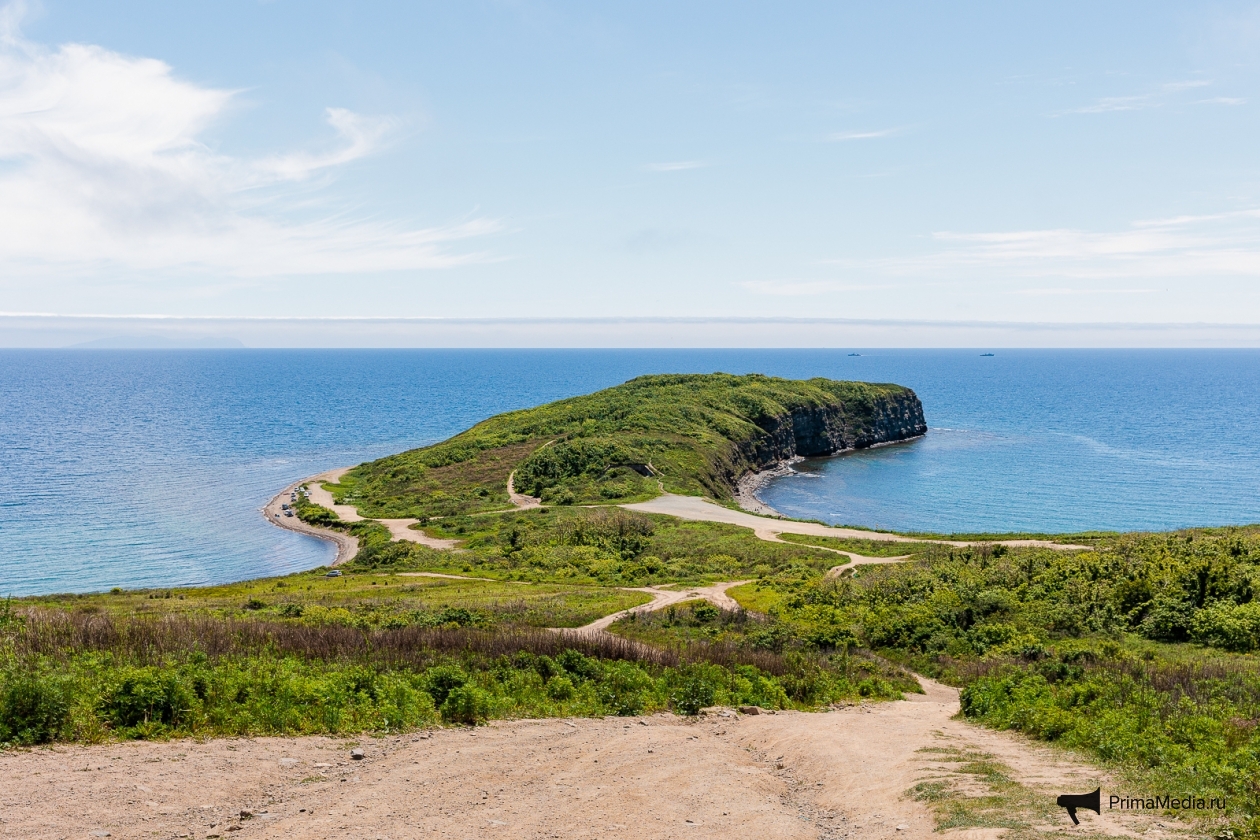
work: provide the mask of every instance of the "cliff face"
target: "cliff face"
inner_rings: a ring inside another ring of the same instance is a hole
[[[879,397],[860,405],[833,404],[819,407],[801,407],[787,414],[766,418],[758,423],[764,434],[739,446],[740,454],[749,470],[761,470],[795,457],[820,457],[890,442],[905,440],[925,434],[927,427],[921,403],[912,390],[905,389],[897,393]]]

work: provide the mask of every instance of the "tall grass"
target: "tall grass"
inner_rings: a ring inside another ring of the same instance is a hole
[[[0,630],[0,744],[28,744],[62,740],[92,741],[112,738],[394,731],[439,723],[478,723],[488,718],[629,714],[668,709],[688,714],[713,703],[808,708],[858,695],[858,687],[822,657],[751,650],[730,644],[700,643],[657,648],[615,637],[556,633],[532,628],[409,627],[378,629],[182,614],[136,617],[35,608],[15,611]]]

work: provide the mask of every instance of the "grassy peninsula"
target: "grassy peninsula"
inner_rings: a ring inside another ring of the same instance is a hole
[[[391,518],[450,516],[508,508],[507,478],[514,470],[516,491],[542,498],[548,504],[594,504],[650,498],[662,490],[729,500],[740,475],[772,464],[780,454],[772,435],[792,415],[835,408],[842,422],[843,441],[857,446],[878,439],[880,421],[904,404],[919,407],[913,393],[899,386],[815,379],[794,381],[756,375],[647,375],[603,391],[493,417],[444,442],[361,465],[342,477],[336,501],[355,505],[363,516]]]
[[[667,709],[687,714],[714,703],[805,709],[916,690],[909,668],[961,688],[963,713],[978,722],[1066,745],[1114,768],[1138,790],[1226,798],[1231,837],[1260,835],[1260,527],[1072,536],[1087,549],[896,543],[788,535],[772,543],[741,527],[624,510],[616,504],[669,490],[729,500],[742,473],[768,465],[790,446],[857,446],[903,416],[909,392],[896,386],[716,375],[644,377],[600,393],[492,418],[443,443],[362,465],[330,490],[365,516],[420,518],[427,534],[459,541],[454,551],[395,540],[377,523],[338,524],[332,511],[303,503],[302,516],[356,532],[361,550],[336,579],[317,571],[221,587],[20,599],[0,610],[0,741],[11,745],[184,735],[381,732],[502,717],[631,714]],[[567,637],[543,628],[576,626],[651,597],[630,587],[751,581],[728,592],[744,609],[727,613],[699,600],[618,621],[609,636]],[[908,559],[835,577],[827,571],[845,559],[835,551]],[[506,478],[515,471],[517,490],[542,497],[545,506],[520,511],[510,506]],[[973,825],[996,825],[979,798],[963,809]],[[923,788],[924,801],[969,794]],[[820,416],[833,437],[819,444]],[[479,580],[422,577],[416,573],[458,575]]]

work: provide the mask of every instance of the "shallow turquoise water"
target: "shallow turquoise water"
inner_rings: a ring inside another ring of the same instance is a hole
[[[985,359],[976,351],[873,351],[856,358],[843,351],[0,351],[0,595],[220,582],[311,568],[331,559],[331,547],[266,524],[258,510],[279,488],[306,475],[442,439],[490,415],[610,386],[642,373],[717,370],[899,382],[915,389],[923,400],[931,431],[922,441],[803,465],[802,474],[777,481],[762,496],[785,513],[836,522],[911,530],[1058,530],[1156,528],[1260,521],[1260,351],[1006,351]]]

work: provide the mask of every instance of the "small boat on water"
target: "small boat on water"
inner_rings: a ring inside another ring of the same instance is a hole
[[[983,353],[985,354],[980,354],[982,358],[983,357],[992,357],[995,355],[992,353]]]
[[[857,353],[851,353],[847,356],[854,357],[859,357],[863,354]]]

